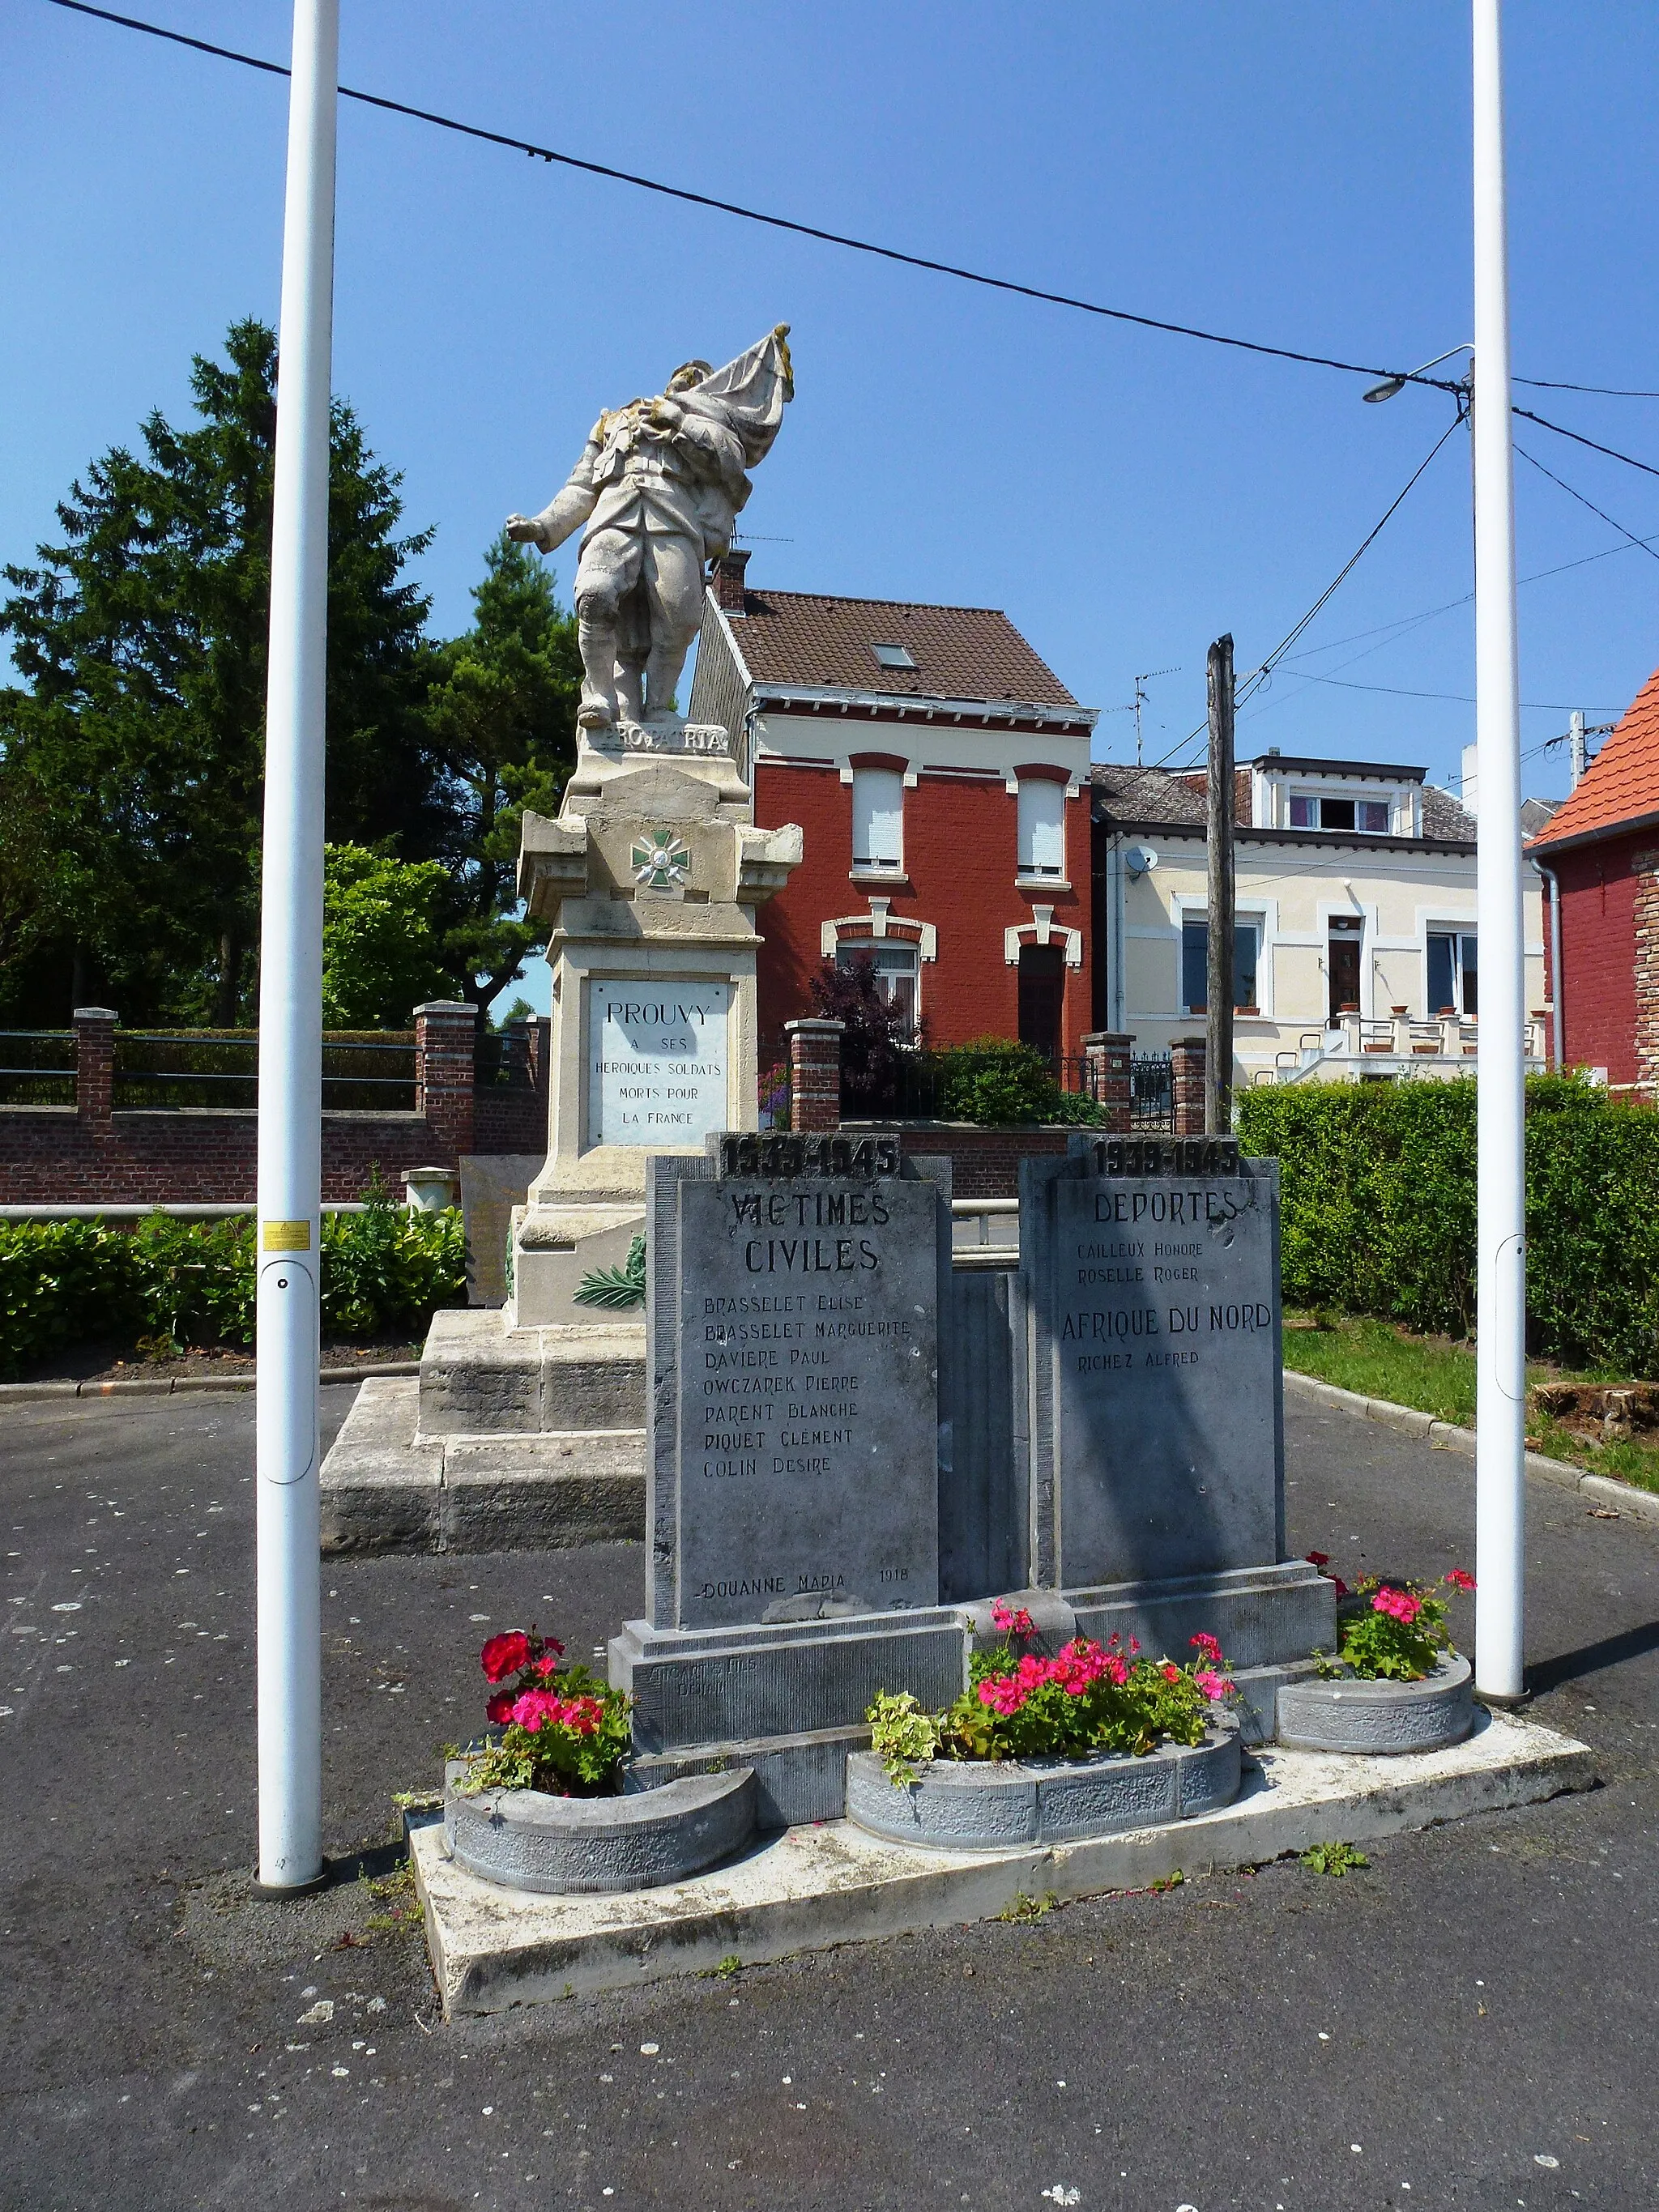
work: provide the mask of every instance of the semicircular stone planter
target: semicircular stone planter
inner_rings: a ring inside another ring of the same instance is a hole
[[[988,1850],[1079,1840],[1121,1830],[1171,1823],[1228,1804],[1237,1796],[1243,1771],[1237,1723],[1229,1717],[1212,1724],[1202,1744],[1192,1747],[1166,1745],[1145,1756],[1115,1754],[1086,1760],[964,1761],[940,1758],[919,1767],[909,1784],[893,1784],[875,1753],[854,1753],[848,1761],[847,1816],[863,1830],[890,1840],[948,1850]]]
[[[1291,1681],[1280,1686],[1277,1694],[1277,1740],[1288,1747],[1376,1755],[1427,1752],[1460,1742],[1470,1734],[1475,1717],[1470,1662],[1461,1655],[1447,1655],[1427,1678],[1415,1682],[1343,1678]]]
[[[744,1847],[755,1830],[756,1789],[753,1768],[688,1776],[638,1793],[593,1798],[562,1797],[532,1790],[491,1790],[465,1796],[453,1784],[460,1767],[453,1765],[446,1794],[445,1836],[457,1864],[482,1879],[517,1889],[550,1893],[591,1893],[659,1887],[693,1876]]]

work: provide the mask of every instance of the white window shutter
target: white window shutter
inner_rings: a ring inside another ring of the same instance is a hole
[[[1065,874],[1064,786],[1055,781],[1022,778],[1018,787],[1018,869],[1022,875],[1060,878]]]
[[[854,769],[853,785],[854,866],[896,867],[902,866],[902,824],[903,780],[901,773],[884,769]]]

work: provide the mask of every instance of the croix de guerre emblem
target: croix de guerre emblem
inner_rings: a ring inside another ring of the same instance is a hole
[[[635,842],[631,849],[631,861],[638,887],[664,891],[684,888],[691,856],[685,842],[669,830],[657,829],[649,832],[649,842]]]

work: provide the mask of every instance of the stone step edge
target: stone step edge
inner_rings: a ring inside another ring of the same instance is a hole
[[[0,1404],[120,1396],[162,1396],[193,1391],[247,1391],[256,1388],[257,1373],[252,1370],[232,1375],[11,1383],[0,1384]],[[346,1368],[325,1368],[319,1370],[319,1387],[360,1382],[364,1380],[419,1376],[420,1361],[413,1360]]]
[[[1283,1371],[1285,1386],[1297,1394],[1425,1441],[1431,1447],[1472,1457],[1477,1449],[1475,1431],[1443,1421],[1425,1412],[1348,1390],[1286,1367]],[[1600,1475],[1529,1449],[1523,1455],[1526,1472],[1561,1488],[1573,1491],[1594,1504],[1613,1507],[1633,1519],[1659,1524],[1659,1494],[1645,1492],[1614,1478]]]

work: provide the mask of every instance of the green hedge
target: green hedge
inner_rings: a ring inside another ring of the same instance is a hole
[[[252,1344],[254,1337],[254,1227],[251,1218],[211,1224],[185,1223],[156,1213],[128,1232],[94,1221],[0,1224],[0,1373],[13,1375],[76,1344],[149,1340],[173,1345]],[[322,1233],[322,1336],[327,1341],[394,1332],[422,1333],[434,1309],[465,1302],[465,1251],[459,1211],[412,1214],[374,1200],[362,1215],[325,1215]]]
[[[990,1127],[1056,1123],[1092,1125],[1104,1121],[1104,1111],[1085,1095],[1062,1091],[1045,1056],[1030,1045],[988,1036],[961,1045],[930,1050],[923,1058],[924,1079],[933,1086],[934,1112],[941,1117]]]
[[[1281,1276],[1286,1301],[1395,1318],[1419,1329],[1468,1335],[1475,1322],[1476,1083],[1467,1081],[1283,1085],[1249,1091],[1239,1102],[1237,1127],[1244,1151],[1279,1158],[1283,1198]],[[1659,1371],[1659,1112],[1610,1099],[1603,1090],[1577,1078],[1541,1077],[1527,1085],[1528,1336],[1534,1352],[1646,1376]]]

